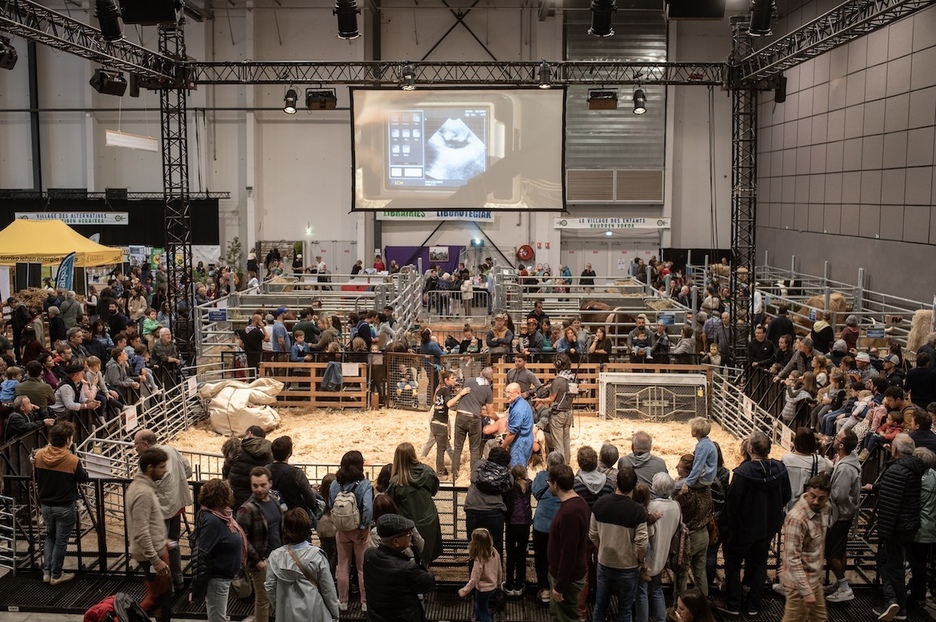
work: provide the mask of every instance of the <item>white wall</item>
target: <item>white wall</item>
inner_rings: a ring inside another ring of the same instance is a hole
[[[308,222],[314,230],[309,240],[354,240],[368,255],[373,246],[373,216],[347,213],[351,200],[351,160],[349,111],[341,110],[286,115],[280,112],[285,86],[202,86],[189,95],[190,181],[193,190],[229,191],[232,199],[220,202],[222,245],[237,235],[245,245],[259,239],[302,239]],[[87,85],[95,64],[39,46],[40,106],[51,108],[77,108],[78,112],[42,113],[43,184],[47,187],[127,187],[132,191],[154,191],[162,188],[161,154],[119,151],[102,145],[104,128],[159,136],[159,96],[144,91],[140,99],[100,96]],[[217,2],[215,20],[185,27],[189,56],[206,60],[363,60],[370,57],[369,7],[358,21],[364,36],[352,42],[337,40],[331,0],[314,0],[314,8],[283,0],[283,8],[246,8]],[[703,87],[674,87],[669,90],[671,156],[664,214],[673,216],[674,228],[663,244],[681,247],[710,245],[707,90]],[[498,61],[562,58],[562,12],[540,23],[535,8],[516,8],[522,3],[492,1],[473,9],[464,19]],[[408,0],[383,2],[381,55],[384,60],[421,60],[455,21],[453,15],[437,0],[413,4]],[[28,115],[1,112],[5,109],[26,107],[26,44],[16,39],[20,60],[14,72],[0,72],[0,188],[23,188],[32,186]],[[536,260],[559,266],[560,235],[552,226],[554,213],[504,214],[481,227],[507,255],[523,243],[542,244]],[[726,22],[672,25],[670,35],[672,60],[722,61],[731,43]],[[717,180],[720,244],[729,236],[730,101],[724,93],[716,92]],[[426,60],[492,60],[484,48],[459,24]],[[424,240],[438,223],[383,222],[383,245],[413,245]],[[465,245],[474,232],[472,223],[446,222],[433,240]],[[153,49],[157,47],[155,27],[126,29],[127,38]],[[607,216],[609,211],[575,208],[572,217]],[[347,87],[338,87],[339,108],[349,105]],[[612,239],[613,252],[632,247]],[[72,11],[73,16],[95,23],[85,12]]]

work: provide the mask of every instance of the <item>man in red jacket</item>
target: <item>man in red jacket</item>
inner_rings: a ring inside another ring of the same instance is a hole
[[[573,491],[574,476],[570,466],[564,464],[550,467],[548,483],[550,491],[560,500],[560,507],[553,519],[547,553],[550,586],[551,590],[550,616],[559,622],[579,622],[583,620],[578,605],[579,596],[584,587],[587,574],[586,549],[591,512],[585,500]]]

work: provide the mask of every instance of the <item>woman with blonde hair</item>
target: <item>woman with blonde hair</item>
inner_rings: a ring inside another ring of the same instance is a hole
[[[422,564],[428,567],[441,553],[442,546],[440,521],[433,497],[439,490],[439,479],[435,472],[429,467],[419,462],[414,446],[409,442],[398,445],[394,453],[390,482],[386,493],[396,504],[401,515],[412,520],[425,541],[422,553]]]

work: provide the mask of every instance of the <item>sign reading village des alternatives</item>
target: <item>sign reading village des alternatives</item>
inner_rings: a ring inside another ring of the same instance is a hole
[[[630,229],[669,229],[671,225],[671,218],[641,217],[608,217],[606,218],[554,218],[554,229],[594,229],[607,230]]]
[[[127,212],[55,212],[49,211],[47,212],[15,212],[15,219],[39,221],[50,220],[60,220],[69,225],[129,225],[129,216]]]

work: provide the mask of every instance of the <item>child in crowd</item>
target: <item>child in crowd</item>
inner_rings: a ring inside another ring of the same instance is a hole
[[[150,358],[149,351],[145,345],[146,344],[138,343],[133,347],[134,355],[129,358],[130,372],[130,376],[142,384],[146,385],[152,393],[158,392],[158,386],[156,383],[153,372],[149,369],[148,365]]]
[[[866,435],[863,441],[864,447],[859,454],[859,460],[863,462],[878,448],[884,446],[894,440],[896,436],[904,431],[905,423],[903,414],[899,411],[889,411],[885,423],[881,425],[875,433]]]
[[[801,375],[797,370],[793,370],[784,382],[786,386],[784,393],[785,401],[781,413],[781,419],[787,424],[791,423],[795,417],[799,406],[802,402],[807,401],[814,400],[818,390],[815,380],[815,375],[811,371]]]
[[[11,403],[15,398],[15,389],[22,379],[23,374],[22,369],[16,366],[7,367],[5,374],[6,378],[0,385],[0,403]]]
[[[853,390],[855,390],[856,399],[847,416],[841,417],[842,421],[835,423],[835,428],[830,436],[837,434],[843,429],[852,429],[862,440],[870,424],[869,416],[873,413],[876,407],[873,392],[862,388],[858,388],[860,382],[853,383]]]
[[[504,590],[507,596],[522,596],[526,585],[526,563],[530,531],[532,524],[531,485],[526,466],[516,465],[511,468],[510,472],[514,479],[514,486],[505,496],[507,509],[506,522],[506,559],[507,569]]]
[[[151,347],[155,340],[155,333],[162,327],[157,320],[157,311],[153,308],[147,309],[145,318],[143,322],[142,336]]]
[[[418,390],[418,385],[415,372],[413,368],[401,362],[399,366],[400,379],[397,383],[396,395],[401,397],[402,402],[408,404],[415,403]]]
[[[308,345],[305,341],[305,333],[301,330],[296,330],[294,333],[294,342],[291,349],[291,355],[290,360],[293,362],[308,362],[312,360],[312,356],[311,351]]]
[[[474,618],[480,622],[492,622],[489,604],[503,580],[503,572],[499,555],[493,545],[493,540],[489,531],[484,528],[477,528],[472,532],[469,547],[469,559],[474,562],[468,583],[458,591],[459,596],[465,597],[474,590]]]
[[[713,343],[709,347],[709,352],[701,358],[701,363],[716,366],[716,367],[721,366],[722,362],[721,356],[718,349],[718,345]]]

